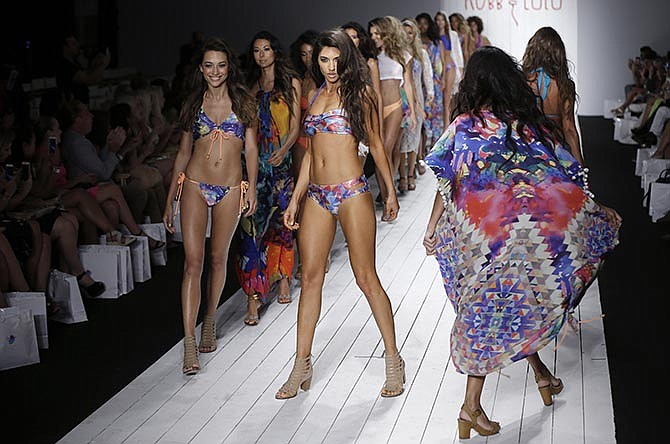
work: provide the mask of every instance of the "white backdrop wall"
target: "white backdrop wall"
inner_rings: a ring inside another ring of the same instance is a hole
[[[631,82],[631,76],[626,66],[627,59],[637,56],[640,46],[649,45],[664,55],[670,48],[670,27],[667,22],[670,15],[670,1],[665,0],[442,0],[443,10],[460,12],[466,17],[476,15],[483,19],[485,27],[483,34],[487,36],[493,45],[501,47],[520,60],[529,39],[538,28],[552,25],[564,39],[568,58],[572,63],[572,72],[580,98],[578,112],[582,115],[597,115],[602,113],[604,100],[608,98],[622,98],[624,85]]]
[[[356,0],[339,0],[331,3],[302,0],[226,0],[220,1],[118,0],[119,16],[119,61],[122,66],[132,66],[150,75],[166,75],[172,73],[178,60],[178,47],[189,39],[191,31],[196,30],[224,37],[239,50],[244,50],[250,38],[257,30],[266,29],[277,35],[286,47],[301,31],[310,28],[320,31],[355,19],[365,26],[369,19],[379,15],[412,16],[424,11],[433,13],[440,8],[450,13],[459,9],[466,15],[478,15],[485,19],[485,33],[492,42],[520,57],[529,38],[537,28],[547,25],[556,26],[566,42],[569,56],[577,71],[576,81],[580,98],[579,113],[583,115],[601,114],[603,99],[623,97],[623,86],[631,81],[625,60],[638,54],[639,47],[647,44],[663,54],[670,49],[670,27],[667,22],[670,12],[670,0]]]
[[[198,30],[225,38],[238,52],[246,50],[249,40],[257,31],[268,30],[278,37],[287,52],[290,44],[299,34],[308,29],[323,30],[338,26],[350,21],[357,21],[366,27],[369,20],[377,16],[392,15],[402,18],[426,11],[432,14],[438,10],[441,0],[338,0],[331,2],[308,0],[198,0],[186,1],[164,0],[118,0],[119,20],[119,61],[121,66],[131,66],[151,75],[165,75],[173,72],[179,57],[179,47],[190,39],[191,31]]]

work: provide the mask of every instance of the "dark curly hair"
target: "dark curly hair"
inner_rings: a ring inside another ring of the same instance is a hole
[[[358,49],[366,61],[370,59],[376,59],[379,53],[379,52],[366,29],[362,25],[357,22],[350,21],[346,23],[339,28],[344,31],[347,29],[353,29],[357,34],[359,41]]]
[[[467,18],[467,22],[469,26],[471,23],[475,23],[477,27],[479,35],[483,32],[484,28],[483,22],[481,18],[477,16],[471,16]]]
[[[513,122],[518,121],[517,131],[522,138],[527,127],[541,143],[553,149],[556,143],[565,143],[561,129],[548,118],[537,105],[536,96],[527,82],[527,78],[514,59],[497,47],[482,47],[475,51],[469,61],[456,96],[456,105],[452,113],[452,119],[461,114],[468,114],[478,118],[484,123],[482,111],[487,109],[505,124],[507,129],[505,145],[516,155],[517,147],[511,136]]]
[[[314,42],[318,36],[318,32],[313,30],[307,30],[298,36],[298,38],[290,45],[290,56],[293,68],[296,70],[300,77],[304,79],[307,68],[302,61],[300,54],[301,52],[302,45],[306,44],[314,47]]]
[[[319,56],[321,51],[327,47],[337,48],[340,52],[337,69],[340,80],[339,94],[343,108],[347,113],[353,136],[359,141],[369,144],[365,122],[378,114],[376,99],[372,94],[372,83],[366,63],[361,54],[357,49],[349,36],[340,30],[332,30],[321,33],[316,42],[313,53],[312,74],[317,84],[321,84],[326,80],[319,67]],[[367,108],[369,114],[366,119],[365,113]]]
[[[274,35],[267,31],[260,31],[254,35],[249,46],[246,59],[247,64],[246,69],[247,84],[250,88],[259,81],[261,74],[261,69],[255,61],[254,54],[254,43],[258,40],[267,40],[274,53],[274,91],[280,95],[288,106],[291,115],[293,115],[293,106],[296,91],[292,84],[292,80],[299,77],[297,73],[292,69],[288,61],[279,41]]]
[[[184,101],[178,120],[180,128],[186,131],[190,131],[202,102],[204,94],[207,89],[207,84],[199,68],[206,52],[213,51],[225,53],[228,61],[228,75],[226,82],[232,103],[232,109],[245,126],[251,126],[256,118],[256,105],[253,97],[245,85],[243,75],[238,64],[238,59],[229,45],[222,38],[210,37],[205,42],[199,52],[197,63],[193,64],[192,71],[187,74],[187,87],[191,92]]]

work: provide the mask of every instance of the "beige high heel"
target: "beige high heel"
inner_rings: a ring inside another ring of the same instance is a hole
[[[293,398],[297,395],[299,387],[306,391],[310,389],[313,373],[311,361],[311,356],[304,358],[299,358],[296,356],[293,368],[289,376],[288,380],[284,383],[274,397],[281,400]]]
[[[198,349],[200,353],[209,353],[215,351],[217,347],[216,334],[216,323],[214,315],[205,315],[202,322],[201,331],[201,337],[200,344]]]
[[[385,359],[386,381],[382,390],[381,395],[383,397],[394,397],[398,396],[404,392],[404,384],[406,379],[405,374],[405,362],[397,351],[396,353],[392,355],[386,354]]]
[[[403,177],[401,176],[398,183],[398,190],[402,192],[407,191],[408,187],[408,184],[407,177]]]
[[[255,315],[247,315],[244,320],[244,323],[249,326],[254,326],[258,325],[260,318],[259,311],[262,305],[261,299],[259,295],[254,293],[253,295],[248,296],[248,305],[252,303],[256,304],[257,312]]]
[[[559,383],[556,385],[551,384],[551,378],[549,378],[549,384],[541,387],[538,384],[538,390],[545,406],[549,406],[553,405],[553,397],[561,393],[564,387],[561,379],[558,379]],[[536,374],[535,379],[537,384],[540,380],[540,379]]]
[[[196,338],[192,336],[188,336],[184,338],[183,344],[184,350],[183,365],[182,370],[185,375],[193,375],[199,372],[200,368],[198,357],[198,353],[196,345]]]
[[[492,429],[487,429],[478,424],[477,419],[480,415],[483,415],[483,411],[479,408],[472,412],[464,403],[461,408],[470,418],[470,420],[466,420],[459,417],[458,419],[459,439],[470,439],[471,430],[473,429],[481,436],[490,436],[499,433],[500,429],[500,425],[498,422],[490,421]]]

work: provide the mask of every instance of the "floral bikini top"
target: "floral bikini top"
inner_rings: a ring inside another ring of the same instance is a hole
[[[201,107],[195,120],[193,126],[193,139],[194,141],[211,133],[216,130],[217,130],[223,133],[226,139],[225,135],[232,135],[244,141],[245,139],[245,127],[232,110],[226,119],[222,123],[218,125],[207,116],[202,107]]]
[[[214,165],[217,167],[223,162],[223,140],[233,136],[243,141],[245,140],[245,127],[232,110],[228,116],[221,124],[217,124],[208,117],[201,106],[197,116],[193,125],[193,139],[194,143],[198,139],[209,135],[210,141],[210,145],[205,158],[209,161],[213,147],[218,141],[219,155],[218,159]]]
[[[318,133],[326,133],[344,135],[353,135],[346,111],[342,108],[331,109],[320,114],[306,114],[304,122],[304,132],[311,137]],[[319,89],[310,103],[309,108],[313,104],[325,84],[325,82]]]

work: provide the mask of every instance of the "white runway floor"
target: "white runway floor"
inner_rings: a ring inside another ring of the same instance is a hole
[[[294,302],[288,305],[271,304],[257,327],[242,326],[247,300],[238,293],[219,308],[217,351],[199,356],[203,370],[193,378],[181,375],[182,346],[181,342],[61,440],[61,444],[153,443],[170,444],[203,443],[297,443],[402,443],[450,443],[458,441],[456,417],[463,398],[466,376],[456,373],[449,359],[449,336],[455,313],[445,296],[435,258],[426,257],[421,242],[434,194],[434,181],[429,173],[418,179],[418,190],[402,195],[399,221],[378,224],[377,253],[378,272],[394,307],[398,343],[407,365],[406,392],[398,398],[385,399],[378,396],[385,377],[381,339],[364,296],[356,286],[341,233],[336,237],[330,270],[326,278],[321,319],[318,323],[314,346],[314,376],[311,389],[288,401],[274,400],[274,394],[287,377],[294,359],[298,288],[293,290]],[[486,378],[482,402],[491,418],[502,423],[501,434],[487,440],[494,444],[513,443],[614,443],[614,422],[603,323],[599,320],[581,325],[579,334],[569,333],[557,351],[549,345],[540,354],[563,380],[566,388],[552,407],[544,407],[526,362],[520,362]],[[597,282],[585,297],[577,314],[582,319],[596,318],[601,312]],[[485,443],[485,438],[474,436],[470,443]]]

